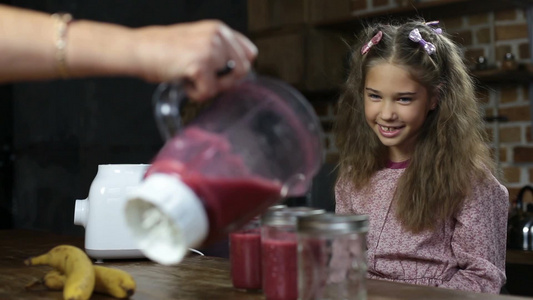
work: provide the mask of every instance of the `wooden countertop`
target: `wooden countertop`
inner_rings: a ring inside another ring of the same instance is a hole
[[[516,250],[512,249],[508,249],[507,252],[506,259],[506,263],[508,264],[529,265],[533,265],[533,251]]]
[[[135,260],[105,261],[103,265],[115,267],[129,272],[135,279],[137,283],[137,292],[130,298],[135,300],[206,299],[233,299],[237,300],[258,299],[264,299],[263,294],[241,291],[233,288],[230,281],[229,261],[221,258],[196,256],[189,256],[180,264],[172,267],[159,265],[147,260]],[[35,287],[28,290],[24,288],[26,284],[43,276],[51,268],[46,266],[25,266],[22,261],[29,256],[41,254],[60,244],[70,244],[83,248],[83,238],[64,236],[44,232],[24,230],[0,230],[0,299],[7,300],[27,300],[62,299],[62,292],[48,291],[43,287]],[[478,300],[533,299],[527,298],[473,293],[375,280],[367,280],[368,300],[434,299],[439,300],[469,299]],[[93,294],[92,299],[115,299],[104,295]]]

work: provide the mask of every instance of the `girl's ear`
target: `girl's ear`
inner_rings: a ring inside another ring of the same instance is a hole
[[[431,97],[430,102],[430,110],[432,110],[436,109],[436,108],[438,104],[438,97],[439,96],[435,95]]]
[[[437,107],[439,99],[439,95],[441,94],[441,90],[443,86],[443,83],[440,83],[435,89],[432,96],[431,95],[430,104],[430,110],[434,110]]]

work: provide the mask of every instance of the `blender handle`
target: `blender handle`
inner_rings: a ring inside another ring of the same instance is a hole
[[[158,86],[154,94],[153,99],[155,110],[155,116],[158,129],[165,141],[171,138],[180,131],[182,124],[180,112],[181,109],[188,100],[187,96],[185,92],[184,85],[191,84],[186,78],[182,81],[178,81],[162,83]],[[229,60],[223,68],[216,71],[216,76],[221,77],[230,73],[235,67],[235,63],[233,60]]]
[[[155,110],[155,117],[158,129],[164,140],[169,140],[180,131],[182,124],[180,110],[187,101],[186,94],[182,82],[169,82],[165,83],[161,83],[157,88],[154,94],[153,99]]]

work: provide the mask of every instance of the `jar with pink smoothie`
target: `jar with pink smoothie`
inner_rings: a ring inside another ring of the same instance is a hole
[[[229,235],[230,239],[230,257],[232,284],[236,288],[250,290],[260,290],[262,285],[261,262],[261,256],[260,245],[261,241],[260,232],[260,222],[259,218],[254,218],[253,220],[242,228],[233,232]]]
[[[297,233],[296,226],[298,217],[321,214],[325,213],[326,210],[308,207],[291,207],[281,210],[271,211],[264,214],[261,219],[262,224],[261,231],[261,242],[263,278],[263,292],[267,300],[294,300],[298,299],[298,276]]]
[[[232,283],[235,288],[249,290],[260,290],[262,287],[262,273],[261,250],[261,224],[259,215],[242,228],[231,233],[230,236],[230,258]],[[269,211],[281,209],[285,208],[285,205],[276,205],[269,208]]]

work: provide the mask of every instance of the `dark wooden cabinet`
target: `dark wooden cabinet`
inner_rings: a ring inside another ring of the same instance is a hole
[[[349,47],[356,33],[367,23],[376,20],[385,21],[421,17],[427,20],[438,20],[464,15],[518,8],[525,9],[533,4],[533,0],[413,0],[398,1],[396,6],[389,5],[387,9],[358,9],[355,3],[368,1],[336,0],[303,0],[293,1],[271,0],[248,0],[249,34],[258,46],[260,53],[256,63],[256,68],[259,73],[268,74],[282,79],[315,98],[334,94],[346,77],[347,60],[350,52]],[[472,73],[480,83],[487,84],[501,82],[528,83],[533,75],[532,69],[524,65],[523,68],[511,71],[493,70]]]
[[[394,8],[385,10],[376,10],[369,12],[364,10],[360,13],[353,11],[347,13],[348,16],[333,18],[323,18],[312,21],[312,25],[324,29],[329,29],[352,30],[361,26],[361,22],[376,19],[405,18],[412,18],[415,16],[419,16],[429,20],[446,18],[461,15],[475,14],[485,12],[502,10],[514,8],[525,8],[529,5],[533,4],[533,0],[437,0],[433,1],[415,0],[407,0],[405,1],[396,1],[404,5],[400,4]]]

